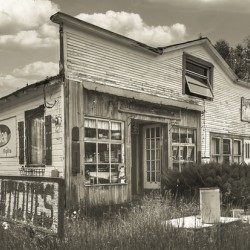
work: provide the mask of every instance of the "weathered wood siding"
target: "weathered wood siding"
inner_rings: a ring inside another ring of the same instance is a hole
[[[78,81],[87,81],[134,91],[136,92],[150,94],[153,98],[157,96],[188,103],[200,103],[199,99],[182,94],[182,51],[169,57],[151,54],[142,50],[131,47],[126,47],[119,44],[88,33],[79,32],[75,30],[65,27],[64,32],[64,49],[66,78]]]
[[[1,100],[0,107],[1,105],[0,114],[0,121],[7,119],[10,117],[16,117],[16,141],[17,153],[16,157],[8,158],[0,158],[0,175],[21,175],[19,170],[21,166],[26,164],[26,158],[23,164],[19,165],[19,145],[18,126],[18,122],[25,122],[25,111],[33,109],[38,107],[44,104],[43,86],[35,88],[31,88],[25,91],[18,94],[18,96],[11,96],[5,100]],[[61,177],[64,177],[64,137],[63,124],[57,128],[53,122],[52,125],[52,166],[46,166],[45,172],[45,176],[51,176],[51,169],[57,168]],[[58,83],[54,86],[46,86],[46,100],[51,104],[56,104],[51,108],[45,108],[45,116],[50,115],[53,117],[60,115],[63,120],[63,95],[61,85],[62,84]]]

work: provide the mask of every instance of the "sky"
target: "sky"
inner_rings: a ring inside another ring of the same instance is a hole
[[[50,21],[50,16],[60,11],[112,31],[155,47],[168,45],[195,39],[201,36],[209,38],[213,44],[220,39],[226,39],[232,47],[241,42],[250,34],[250,0],[0,0],[0,98],[20,88],[51,76],[57,75],[59,71],[59,37],[58,26]]]

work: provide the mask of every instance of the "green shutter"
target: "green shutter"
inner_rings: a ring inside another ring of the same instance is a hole
[[[18,126],[19,138],[19,164],[24,164],[24,122],[22,121],[23,122],[18,122]]]
[[[45,116],[45,143],[46,147],[45,154],[45,164],[48,165],[52,165],[52,130],[51,119],[51,115],[47,115],[49,116]]]

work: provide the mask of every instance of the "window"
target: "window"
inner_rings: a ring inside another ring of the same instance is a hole
[[[211,143],[211,156],[213,161],[216,162],[220,162],[221,149],[220,146],[220,138],[212,138]]]
[[[184,84],[184,93],[190,95],[199,97],[205,99],[209,99],[213,98],[212,79],[213,81],[213,66],[212,64],[201,59],[184,53],[183,60],[183,72],[184,78],[183,76],[184,81],[183,86]]]
[[[41,107],[28,111],[25,112],[26,136],[26,140],[27,148],[26,146],[27,165],[30,166],[44,166],[45,164],[45,152],[44,123],[45,125],[44,118],[44,108],[42,105]]]
[[[242,161],[242,138],[237,137],[233,136],[223,135],[212,135],[211,138],[211,160],[215,162],[222,163],[220,162],[233,163],[231,162],[241,163]]]
[[[89,118],[85,118],[85,175],[85,184],[89,185],[100,184],[121,183],[125,183],[124,160],[124,124],[121,122],[113,121],[102,119]]]
[[[195,129],[187,128],[173,127],[172,130],[172,149],[173,165],[173,169],[179,171],[186,165],[191,162],[196,162],[196,131]]]

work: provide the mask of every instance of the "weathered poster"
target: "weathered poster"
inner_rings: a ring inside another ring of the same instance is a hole
[[[2,220],[16,222],[31,226],[37,230],[41,230],[49,233],[58,234],[60,237],[63,233],[64,203],[64,180],[58,178],[30,177],[0,176],[0,219]]]
[[[15,157],[17,154],[17,150],[16,131],[16,117],[13,117],[8,119],[2,120],[0,122],[0,158],[7,157]]]

